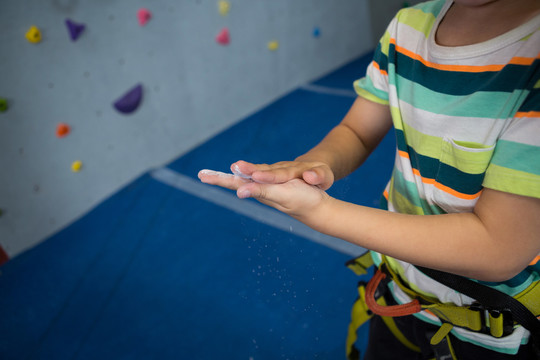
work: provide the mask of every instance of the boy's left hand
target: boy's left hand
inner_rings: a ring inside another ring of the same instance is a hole
[[[202,170],[198,175],[200,180],[204,183],[219,186],[237,191],[237,196],[242,199],[252,197],[265,204],[296,218],[308,221],[307,217],[312,214],[314,210],[331,197],[328,194],[317,186],[309,185],[305,181],[298,179],[294,179],[282,184],[263,184],[254,182],[237,176],[206,170]]]

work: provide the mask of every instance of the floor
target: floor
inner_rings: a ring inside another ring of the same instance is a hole
[[[346,260],[363,253],[365,249],[319,234],[281,214],[252,200],[238,200],[232,192],[202,184],[195,177],[202,168],[227,171],[230,163],[239,159],[268,163],[292,158],[312,146],[342,118],[354,100],[350,82],[365,73],[369,55],[356,60],[333,73],[286,95],[162,168],[152,169],[100,204],[85,216],[30,250],[0,267],[0,352],[2,359],[333,359],[344,358],[344,346],[351,305],[356,297],[355,285],[359,278],[343,266]],[[333,196],[367,206],[376,206],[390,172],[395,150],[394,134],[389,134],[365,165],[355,173],[335,184],[329,193]],[[360,340],[365,343],[366,334],[363,328]]]

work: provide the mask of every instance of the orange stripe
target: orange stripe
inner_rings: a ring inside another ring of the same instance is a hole
[[[389,196],[389,194],[387,190],[385,189],[383,193],[383,195],[388,202]]]
[[[372,61],[373,66],[377,69],[378,69],[381,74],[387,76],[388,76],[388,75],[387,71],[382,70],[381,71],[380,66],[376,61]]]
[[[532,65],[536,58],[518,57],[513,57],[509,62],[509,64],[524,65],[528,65],[526,66]]]
[[[422,63],[428,67],[444,71],[467,72],[475,73],[491,71],[495,72],[499,71],[505,67],[505,64],[479,65],[474,66],[472,65],[453,65],[439,64],[427,61],[419,55],[407,49],[396,44],[396,40],[393,38],[389,40],[395,47],[398,52]],[[530,65],[534,62],[536,58],[518,57],[514,57],[509,62],[509,64],[526,65]]]
[[[398,152],[399,156],[404,158],[408,159],[410,158],[408,153],[404,151],[400,150],[398,150]]]
[[[530,111],[526,112],[515,112],[517,113],[513,116],[515,117],[526,118],[540,118],[540,111]]]
[[[435,179],[426,178],[421,176],[420,172],[416,169],[412,168],[413,172],[416,176],[420,177],[421,181],[426,184],[435,186],[436,188],[445,192],[455,197],[465,200],[475,200],[481,195],[482,191],[472,195],[468,194],[461,193],[449,187],[437,182]]]
[[[540,255],[539,255],[534,258],[536,259],[532,259],[534,260],[529,264],[529,266],[533,266],[537,264],[540,260]]]

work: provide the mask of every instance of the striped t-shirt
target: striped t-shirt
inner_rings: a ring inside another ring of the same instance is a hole
[[[391,110],[397,139],[396,159],[391,179],[384,192],[384,207],[391,211],[410,214],[427,215],[472,211],[484,187],[519,195],[540,198],[540,16],[505,34],[482,43],[458,47],[445,47],[437,45],[434,39],[437,27],[453,1],[435,0],[402,10],[393,19],[379,43],[365,77],[355,82],[354,86],[359,95],[377,103],[388,104]],[[452,302],[459,305],[472,303],[471,299],[432,280],[406,262],[390,259],[390,266],[409,282],[410,286],[418,291],[436,296],[443,302]],[[453,334],[459,338],[503,353],[516,353],[520,344],[528,341],[529,332],[518,326],[512,335],[500,339],[454,327]],[[540,263],[532,264],[514,278],[505,283],[485,283],[512,296],[540,278]],[[392,290],[398,302],[403,303],[411,300],[395,286]],[[418,317],[431,323],[440,324],[439,319],[423,311]],[[380,254],[374,253],[375,263],[380,264]]]

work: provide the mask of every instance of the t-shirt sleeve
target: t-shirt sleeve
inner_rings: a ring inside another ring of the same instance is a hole
[[[394,18],[388,27],[385,33],[379,42],[374,54],[373,59],[367,69],[365,77],[355,81],[353,85],[357,94],[371,101],[385,105],[389,103],[389,99],[388,92],[389,88],[388,75],[388,61],[391,33],[392,30],[395,26],[397,20]]]
[[[494,153],[484,179],[484,187],[519,195],[540,198],[540,66],[536,72],[535,84],[504,132],[496,143]]]

